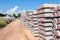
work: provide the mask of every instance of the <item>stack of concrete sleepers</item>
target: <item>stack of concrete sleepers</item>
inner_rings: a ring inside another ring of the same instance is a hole
[[[32,10],[28,10],[27,12],[26,10],[26,28],[27,26],[28,30],[32,30],[32,27],[31,29],[32,25],[32,21],[31,18],[33,11]]]
[[[39,36],[38,25],[38,15],[35,10],[34,13],[32,15],[32,20],[33,24],[32,28],[32,32],[35,37],[38,37]]]
[[[38,8],[37,11],[39,18],[39,30],[40,38],[43,40],[53,40],[54,39],[53,32],[53,15],[54,11],[53,10],[55,6],[58,6],[55,4],[51,5],[53,4],[44,4],[40,7],[42,8]]]
[[[54,40],[60,40],[60,5],[57,5],[59,6],[55,8],[55,12],[54,15],[55,13],[54,18]]]

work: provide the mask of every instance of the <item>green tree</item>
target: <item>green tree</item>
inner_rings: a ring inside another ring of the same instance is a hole
[[[22,16],[21,15],[21,13],[18,13],[18,17]]]
[[[13,15],[16,19],[17,17],[15,13],[14,12]]]

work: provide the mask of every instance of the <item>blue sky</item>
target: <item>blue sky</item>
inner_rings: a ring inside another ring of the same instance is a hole
[[[60,0],[0,0],[0,10],[6,11],[15,7],[16,6],[18,6],[18,10],[25,10],[23,9],[28,10],[34,10],[35,9],[42,4],[52,3],[55,4],[59,4],[60,2]]]

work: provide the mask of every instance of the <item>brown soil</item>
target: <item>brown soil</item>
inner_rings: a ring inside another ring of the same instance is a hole
[[[0,30],[0,40],[38,40],[38,38],[34,37],[29,30],[26,30],[28,29],[24,27],[22,23],[18,20],[17,20],[13,22],[12,22],[5,27],[1,29]]]

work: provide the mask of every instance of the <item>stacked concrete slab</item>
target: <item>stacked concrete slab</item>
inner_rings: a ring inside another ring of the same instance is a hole
[[[32,10],[28,10],[27,12],[26,10],[26,28],[27,26],[28,30],[32,30],[32,27],[31,29],[32,25],[32,21],[31,18],[33,11]]]
[[[36,10],[35,10],[32,15],[32,19],[31,17],[33,23],[32,28],[32,32],[34,36],[38,37],[39,35],[39,33],[38,28],[39,30],[38,25],[38,14],[36,12]]]
[[[25,16],[23,18],[24,23],[23,21],[23,23],[27,29],[31,31],[34,36],[38,37],[39,36],[38,27],[38,16],[37,18],[38,14],[37,15],[36,11],[28,10],[25,12]]]
[[[60,40],[60,4],[45,4],[41,5],[40,7],[38,7],[36,11],[33,11],[29,10],[31,11],[26,11],[26,16],[24,18],[24,23],[27,28],[31,31],[34,36],[36,36],[40,37],[40,40]]]
[[[22,18],[20,18],[23,23],[28,30],[29,30],[33,29],[31,28],[32,26],[32,22],[31,18],[33,11],[34,10],[28,10],[24,12],[25,14],[20,17]]]
[[[55,10],[54,17],[54,21],[53,19],[54,23],[54,40],[60,40],[60,5],[59,5],[53,9]]]
[[[22,21],[22,23],[26,26],[27,25],[26,21],[26,17],[27,16],[23,15],[20,17],[20,21]]]
[[[44,4],[40,6],[41,7],[37,9],[37,12],[39,17],[38,21],[39,19],[39,26],[37,27],[39,27],[40,39],[45,40],[54,40],[54,36],[53,33],[54,35],[53,31],[54,33],[53,29],[54,25],[53,21],[54,15],[53,16],[54,12],[54,8],[58,5],[54,4]]]

